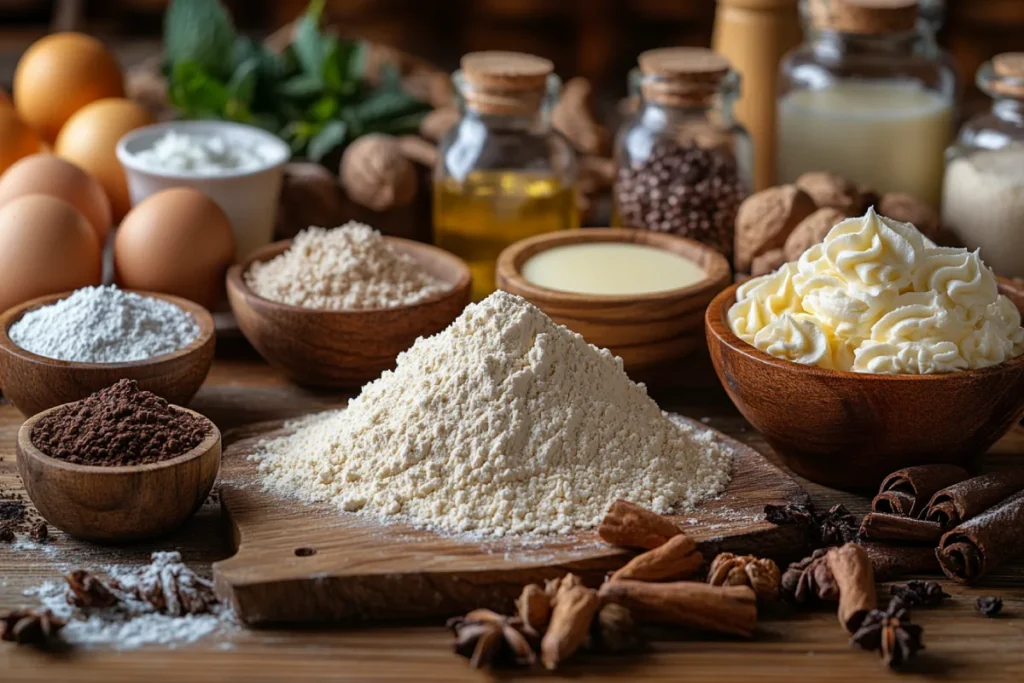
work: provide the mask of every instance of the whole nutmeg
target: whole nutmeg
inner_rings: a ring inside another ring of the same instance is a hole
[[[828,232],[838,223],[847,218],[846,213],[834,208],[826,207],[817,210],[798,224],[785,242],[784,253],[786,261],[793,261],[797,259],[810,247],[823,241]]]
[[[342,192],[337,183],[337,178],[327,169],[320,164],[309,162],[292,162],[285,166],[275,233],[277,239],[288,239],[310,226],[331,227],[342,224],[346,218]]]
[[[793,185],[783,185],[763,190],[745,199],[739,208],[736,219],[735,244],[735,267],[737,271],[748,272],[754,258],[770,251],[782,248],[790,234],[801,221],[816,210],[815,204],[809,195]]]
[[[370,134],[357,139],[347,147],[342,157],[340,168],[340,182],[348,197],[353,201],[376,211],[383,211],[408,205],[414,200],[419,186],[414,166],[405,156],[397,139],[391,136],[382,134]]]
[[[827,172],[808,172],[798,177],[794,184],[808,194],[819,208],[828,207],[835,208],[850,215],[858,215],[867,209],[867,203],[870,191],[836,174]]]
[[[787,260],[783,249],[779,248],[764,253],[754,258],[751,265],[751,275],[755,277],[773,272],[782,266]]]
[[[876,209],[879,214],[901,222],[913,224],[920,232],[933,241],[939,239],[940,227],[940,219],[936,211],[927,204],[914,196],[903,193],[888,193],[883,195],[878,202]]]

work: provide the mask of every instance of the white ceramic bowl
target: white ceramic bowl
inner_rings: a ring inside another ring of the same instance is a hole
[[[132,205],[136,205],[152,194],[174,187],[189,187],[202,191],[217,203],[229,217],[234,231],[236,246],[236,260],[272,241],[284,168],[291,155],[289,146],[275,135],[253,126],[225,121],[170,121],[136,129],[120,139],[116,150],[119,161],[125,169]],[[259,146],[265,150],[266,164],[254,169],[229,171],[216,175],[204,175],[175,171],[158,171],[140,162],[136,155],[150,148],[169,131],[200,137],[218,137],[248,147]]]

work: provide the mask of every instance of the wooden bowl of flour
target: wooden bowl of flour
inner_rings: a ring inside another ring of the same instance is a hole
[[[66,361],[41,356],[20,347],[11,340],[8,330],[27,313],[69,297],[71,292],[49,295],[28,301],[5,312],[0,318],[0,386],[4,395],[27,417],[59,405],[79,400],[122,379],[134,379],[141,389],[151,392],[176,405],[187,405],[203,383],[211,367],[215,350],[214,321],[209,312],[198,304],[175,296],[126,289],[143,296],[161,299],[180,307],[192,316],[199,326],[199,333],[192,343],[172,353],[137,361],[118,363],[93,363]]]
[[[470,301],[470,276],[469,267],[458,257],[431,245],[394,237],[385,237],[392,248],[410,256],[425,270],[450,286],[447,290],[416,304],[396,307],[338,311],[306,308],[272,301],[255,294],[246,283],[244,275],[253,263],[268,261],[287,250],[292,240],[281,241],[255,251],[246,259],[229,270],[227,278],[228,299],[242,333],[267,362],[283,371],[297,384],[326,388],[354,388],[378,377],[385,371],[394,368],[397,356],[411,346],[418,337],[434,335],[452,323]]]

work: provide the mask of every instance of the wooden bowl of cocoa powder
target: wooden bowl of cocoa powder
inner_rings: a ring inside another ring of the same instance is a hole
[[[114,438],[108,451],[89,455],[89,459],[50,457],[33,441],[33,430],[47,417],[80,402],[50,408],[28,419],[19,430],[16,448],[18,469],[30,499],[47,522],[75,537],[99,543],[123,543],[158,537],[177,529],[195,513],[207,498],[219,472],[222,446],[219,429],[205,416],[176,405],[168,408],[194,420],[193,431],[200,426],[206,430],[197,445],[183,453],[164,459],[158,454],[142,459],[146,464],[124,465]],[[154,437],[162,448],[174,447],[172,433]],[[80,416],[56,428],[73,432],[82,424]],[[84,461],[103,464],[80,464]]]

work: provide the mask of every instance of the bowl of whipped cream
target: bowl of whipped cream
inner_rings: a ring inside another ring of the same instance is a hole
[[[796,472],[816,482],[850,490],[874,489],[887,473],[905,466],[945,462],[967,465],[986,451],[1024,415],[1024,330],[1018,308],[1004,293],[1009,283],[1000,281],[984,263],[978,251],[934,245],[911,224],[892,220],[870,209],[865,216],[846,219],[834,226],[823,241],[772,273],[729,287],[708,306],[705,323],[711,356],[719,378],[739,410]]]
[[[291,150],[285,142],[271,133],[256,127],[227,121],[172,121],[139,128],[122,137],[117,146],[117,156],[125,171],[133,207],[152,194],[174,187],[189,187],[203,192],[219,205],[230,219],[235,236],[236,261],[272,241],[285,165],[291,157]]]

